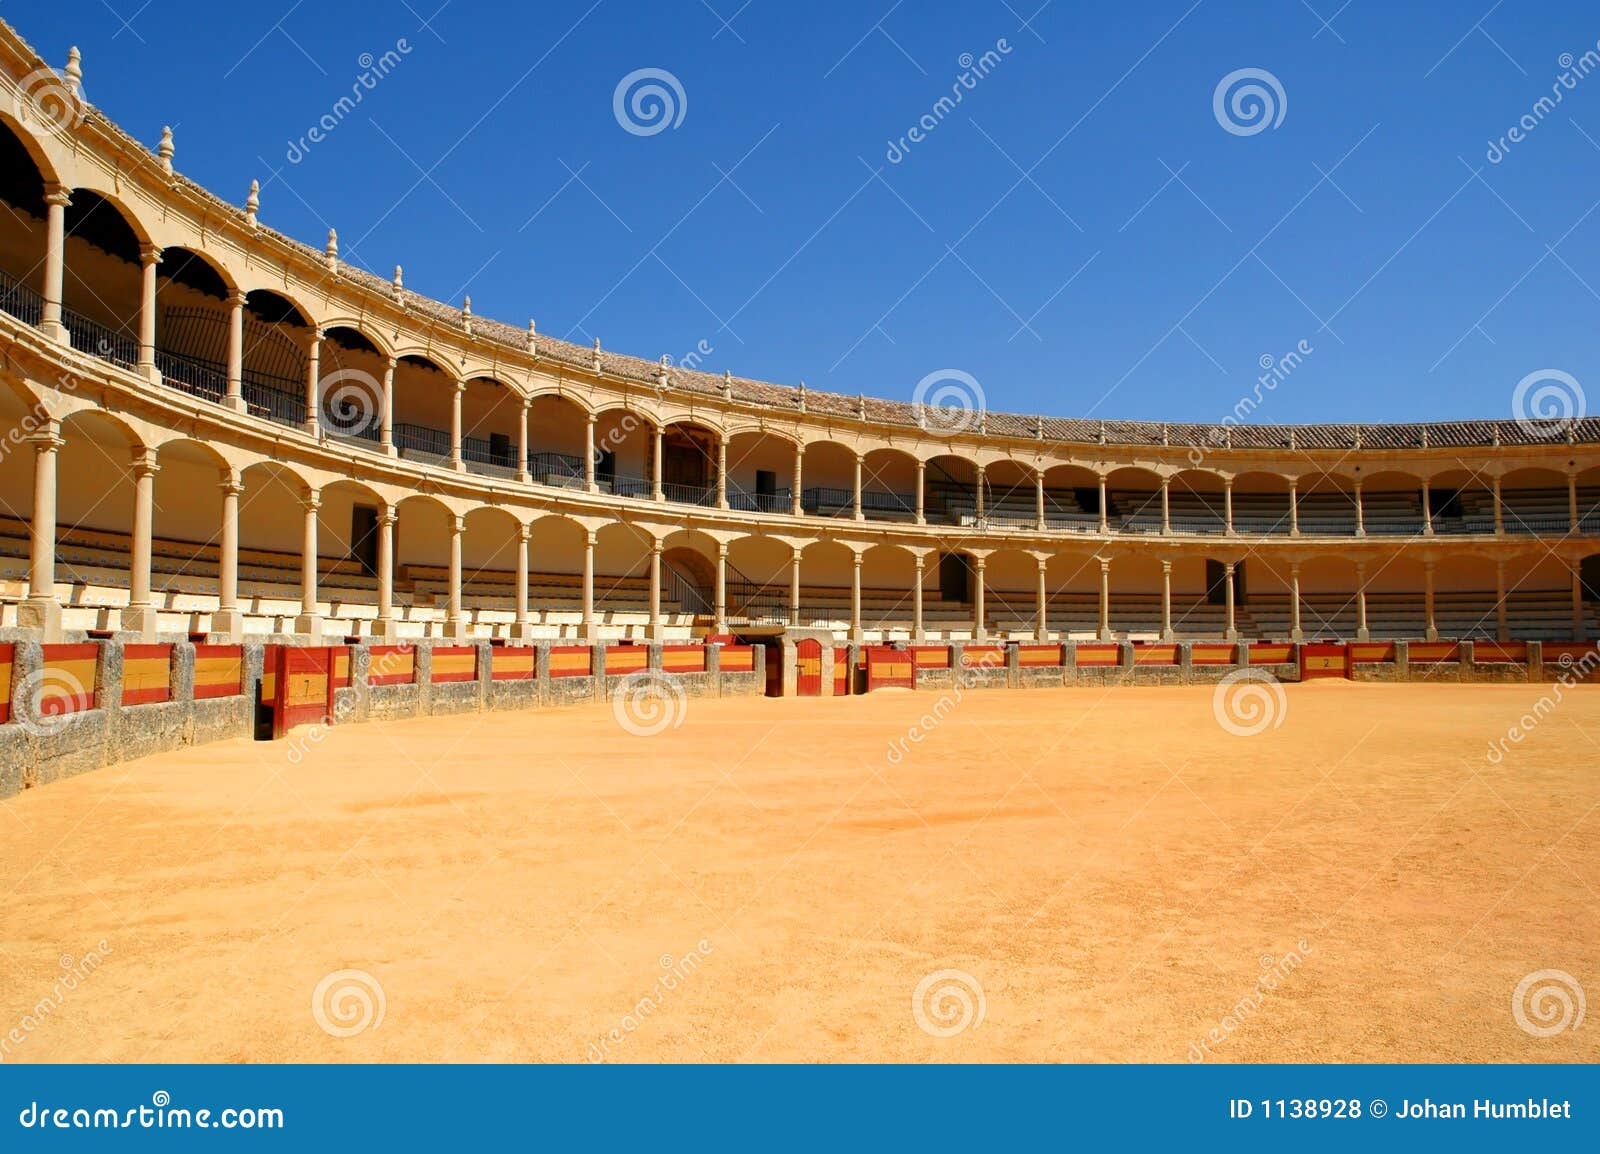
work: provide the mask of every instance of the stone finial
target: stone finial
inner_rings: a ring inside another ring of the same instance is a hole
[[[806,384],[802,379],[798,385],[798,408],[801,413],[807,412],[807,405]]]
[[[592,357],[592,364],[593,370],[597,373],[601,371],[602,367],[602,349],[600,337],[595,336]]]
[[[666,387],[669,378],[670,358],[668,354],[662,354],[659,360],[658,366],[653,375],[658,393]]]
[[[1107,444],[1107,437],[1105,427],[1105,423],[1102,419],[1099,423],[1097,438],[1098,444],[1103,445]]]
[[[392,294],[395,300],[403,305],[404,301],[403,268],[398,263],[395,267],[392,285]]]
[[[328,237],[324,252],[326,265],[330,272],[336,272],[338,265],[338,247],[336,229],[330,228],[328,232]]]
[[[1425,449],[1429,448],[1429,435],[1428,428],[1424,426],[1421,433],[1421,447]]]
[[[528,323],[527,338],[527,349],[530,355],[537,356],[537,332],[535,320],[531,318]]]
[[[157,152],[160,163],[164,173],[170,176],[174,173],[173,162],[175,151],[173,132],[171,126],[163,126]]]
[[[1493,427],[1493,431],[1492,442],[1493,446],[1497,448],[1501,446],[1501,431],[1499,423],[1497,421]]]
[[[1297,430],[1291,429],[1289,434],[1288,447],[1292,450],[1297,450]]]
[[[472,332],[472,312],[470,295],[464,295],[464,299],[462,311],[462,324],[465,331],[470,336]]]
[[[732,400],[732,382],[731,371],[725,370],[724,376],[721,388],[722,395],[725,400]]]
[[[1161,427],[1161,443],[1164,448],[1170,445],[1170,432],[1168,423],[1163,423]]]
[[[245,214],[247,223],[254,228],[257,223],[257,215],[260,203],[260,186],[258,180],[252,180],[245,205]]]
[[[856,409],[856,415],[858,419],[866,420],[866,409],[864,395],[858,394]]]
[[[74,45],[69,50],[67,62],[64,71],[64,86],[74,99],[81,99],[82,79],[81,53],[78,47]]]

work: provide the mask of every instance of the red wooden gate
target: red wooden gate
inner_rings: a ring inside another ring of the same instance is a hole
[[[868,691],[881,688],[914,688],[914,674],[913,655],[907,651],[875,646],[866,649],[866,683]]]
[[[817,639],[801,639],[796,644],[796,696],[822,696],[822,646]]]
[[[296,726],[320,722],[333,716],[336,648],[313,648],[289,646],[275,646],[273,687],[273,737],[280,738]]]
[[[1322,678],[1347,678],[1349,674],[1349,650],[1345,645],[1323,644],[1306,644],[1301,646],[1301,681]]]

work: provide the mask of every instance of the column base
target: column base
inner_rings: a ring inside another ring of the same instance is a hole
[[[525,471],[517,473],[516,481],[521,484],[532,484],[532,475]]]
[[[1225,640],[1232,642],[1237,642],[1239,639],[1239,634],[1237,629],[1230,629],[1225,631]]]
[[[592,621],[583,621],[580,626],[578,635],[579,639],[592,645],[598,641],[598,626],[596,622]]]
[[[534,625],[528,621],[522,621],[512,624],[510,636],[513,640],[526,641],[535,640]]]
[[[135,640],[148,641],[153,640],[157,632],[158,614],[152,605],[129,605],[121,610],[119,634],[127,640]]]
[[[1436,628],[1430,627],[1425,630],[1425,639],[1429,642],[1437,642],[1440,637]]]
[[[225,407],[237,412],[247,412],[247,405],[242,395],[234,395],[230,393],[223,398],[222,403]]]
[[[654,623],[648,626],[647,635],[649,643],[654,644],[663,644],[665,641],[665,631],[664,626],[658,623]]]
[[[60,344],[70,347],[70,337],[64,325],[60,321],[42,320],[38,327],[40,332],[47,338]]]
[[[446,639],[461,641],[469,640],[470,630],[469,622],[464,618],[447,618],[444,625],[444,635]]]
[[[1371,641],[1370,630],[1366,629],[1358,629],[1357,634],[1357,640],[1361,642],[1366,642]]]
[[[464,461],[458,459],[449,461],[449,468],[458,472],[466,472],[466,465]]]
[[[54,598],[30,597],[18,604],[17,619],[20,628],[41,631],[45,642],[58,642],[62,635],[62,607]]]
[[[1300,643],[1304,641],[1304,633],[1302,629],[1296,628],[1291,630],[1291,642]]]
[[[398,452],[397,447],[391,442],[380,442],[380,449],[383,454],[392,457],[398,457]]]
[[[243,614],[236,609],[218,609],[211,614],[210,636],[221,638],[227,643],[238,643],[243,637]]]
[[[315,438],[320,438],[321,431],[319,422],[315,420],[307,420],[302,426],[304,431],[309,435]]]
[[[1098,631],[1097,636],[1098,641],[1103,642],[1110,642],[1114,640],[1113,632],[1108,629],[1103,629]]]
[[[163,379],[162,375],[153,362],[140,363],[137,367],[137,371],[153,384],[161,384]]]
[[[294,619],[293,628],[295,634],[305,636],[313,645],[321,640],[323,629],[323,621],[320,615],[311,615],[301,614]]]
[[[399,638],[397,624],[393,618],[378,617],[372,621],[370,635],[373,639],[388,642],[393,642]]]

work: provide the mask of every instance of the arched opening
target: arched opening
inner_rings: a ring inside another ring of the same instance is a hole
[[[174,247],[163,250],[157,266],[156,296],[157,314],[155,364],[165,384],[215,402],[223,401],[227,388],[228,323],[227,300],[230,290],[223,278],[204,256],[189,249]]]
[[[1600,536],[1600,465],[1578,472],[1575,481],[1576,513],[1577,533],[1588,536]]]
[[[1288,479],[1280,475],[1261,471],[1248,471],[1235,475],[1233,482],[1232,506],[1233,526],[1236,533],[1247,535],[1290,535],[1293,519],[1290,508]]]
[[[585,484],[586,470],[584,461],[587,415],[583,407],[571,399],[557,394],[543,394],[532,399],[528,414],[529,436],[528,470],[534,483],[570,488],[580,488]]]
[[[1361,514],[1365,532],[1370,535],[1409,536],[1422,533],[1424,527],[1421,500],[1421,479],[1411,474],[1393,471],[1382,471],[1363,478],[1358,468],[1357,475],[1361,480]]]
[[[239,598],[246,631],[253,633],[292,633],[303,604],[302,563],[305,538],[307,483],[295,471],[275,462],[260,462],[247,467],[241,474],[242,489],[239,504]],[[322,516],[319,511],[318,571],[322,569],[320,535]]]
[[[63,607],[62,622],[64,628],[111,629],[117,626],[116,611],[128,603],[131,542],[134,520],[135,485],[132,469],[134,453],[143,448],[138,435],[121,421],[96,411],[86,410],[68,415],[61,423],[60,434],[64,441],[57,458],[55,591]]]
[[[716,503],[719,433],[715,430],[693,422],[679,420],[669,423],[664,427],[661,442],[661,490],[668,501],[697,505],[712,505]],[[653,455],[655,445],[652,439],[651,450]],[[650,467],[654,476],[654,462]]]
[[[977,524],[981,500],[979,493],[982,471],[977,463],[967,458],[951,455],[941,455],[928,459],[924,475],[925,518],[931,523],[972,526]]]
[[[317,573],[319,602],[327,602],[326,617],[332,620],[334,636],[369,634],[378,609],[377,600],[379,554],[377,525],[385,503],[374,490],[358,482],[342,480],[325,485],[319,492]]]
[[[595,605],[601,636],[639,640],[647,640],[650,618],[650,566],[654,540],[649,533],[630,524],[618,522],[606,525],[597,532],[595,552]],[[692,620],[679,613],[670,615],[663,597],[663,624],[678,636],[687,637]]]
[[[1159,534],[1163,527],[1161,489],[1162,477],[1152,470],[1133,466],[1114,469],[1106,475],[1105,484],[1108,524],[1119,532],[1147,534]],[[1098,516],[1098,478],[1090,474],[1094,488],[1080,492],[1079,496],[1085,503],[1086,510]],[[1174,524],[1173,529],[1180,532],[1186,531]],[[1179,513],[1176,505],[1172,512]]]
[[[1171,475],[1169,487],[1169,507],[1172,532],[1182,534],[1218,535],[1226,532],[1225,483],[1222,477],[1208,471],[1189,469]]]
[[[383,379],[387,370],[387,357],[373,340],[355,327],[336,324],[326,330],[319,347],[317,399],[319,426],[324,436],[343,442],[371,447],[380,441],[383,415]]]
[[[822,541],[806,545],[802,555],[802,591],[799,623],[802,627],[831,629],[841,634],[847,633],[850,627],[854,554],[849,548],[838,542]]]
[[[730,543],[726,593],[729,625],[782,624],[789,622],[793,549],[787,543],[760,536],[737,538]]]
[[[392,387],[393,421],[393,441],[401,458],[431,465],[446,465],[452,455],[451,434],[456,378],[436,361],[424,356],[411,354],[398,358]]]
[[[1311,557],[1302,562],[1300,574],[1300,609],[1302,633],[1307,641],[1342,641],[1356,639],[1358,631],[1356,564],[1345,556],[1324,555]],[[1288,631],[1288,613],[1285,612],[1281,633]],[[1262,608],[1258,605],[1255,609],[1259,623]]]
[[[572,638],[580,635],[583,619],[582,580],[587,534],[583,526],[563,516],[549,515],[534,521],[530,534],[530,619],[536,628],[537,635],[555,638]]]
[[[301,428],[306,424],[306,378],[311,330],[309,321],[298,307],[279,293],[257,289],[246,294],[243,315],[241,388],[249,413],[290,427]]]
[[[849,448],[830,441],[816,441],[805,446],[803,461],[804,490],[802,496],[802,506],[805,513],[820,516],[853,517],[855,478],[855,455]]]
[[[42,295],[46,246],[45,177],[22,139],[6,124],[0,121],[0,200],[9,211],[0,212],[0,309],[28,324],[37,325],[42,318]]]
[[[403,598],[410,606],[405,618],[421,636],[444,636],[450,596],[449,568],[454,514],[438,499],[425,495],[411,495],[396,504],[397,521],[394,530],[396,603]]]
[[[985,624],[992,637],[1033,638],[1037,631],[1038,592],[1037,587],[1038,568],[1036,559],[1028,553],[1016,550],[1000,550],[987,555],[984,568],[985,608]]]
[[[907,523],[916,521],[916,458],[904,450],[880,448],[868,452],[864,457],[862,469],[862,510],[864,519]]]
[[[463,612],[468,623],[468,635],[489,638],[510,636],[515,620],[515,602],[517,594],[517,555],[522,546],[519,521],[505,509],[481,507],[472,510],[464,517],[462,543],[462,592]]]
[[[86,189],[73,190],[65,214],[65,235],[62,320],[74,347],[130,369],[138,363],[141,302],[141,236],[120,208],[104,196]]]
[[[477,377],[467,381],[462,398],[462,458],[469,472],[515,478],[527,465],[518,458],[522,402],[520,396],[509,386],[491,377]]]
[[[1097,557],[1089,553],[1066,552],[1050,556],[1046,569],[1049,624],[1053,633],[1075,640],[1091,639],[1097,636],[1099,615],[1100,563]]]
[[[1335,474],[1319,472],[1300,475],[1297,486],[1298,521],[1301,535],[1349,537],[1355,535],[1357,522],[1354,487],[1348,478]]]
[[[791,513],[793,508],[793,475],[798,447],[792,440],[763,431],[743,431],[729,438],[727,454],[728,468],[728,502],[732,509],[774,513]]]
[[[916,562],[913,554],[898,546],[874,545],[863,554],[861,571],[862,597],[861,627],[863,640],[886,642],[909,639],[912,635],[914,612],[914,588],[917,581]]]
[[[1115,557],[1112,561],[1110,572],[1111,590],[1109,619],[1112,635],[1129,640],[1144,641],[1158,640],[1162,637],[1163,575],[1160,560],[1152,556],[1137,554]],[[1186,633],[1204,625],[1179,612],[1181,606],[1188,609],[1175,596],[1173,610],[1174,628],[1183,628]]]
[[[152,508],[152,603],[160,630],[191,633],[208,630],[210,614],[218,608],[221,564],[222,492],[226,463],[211,446],[185,438],[163,443],[157,455],[158,472],[154,478]]]
[[[1505,533],[1520,535],[1563,535],[1571,530],[1567,475],[1555,469],[1541,468],[1525,468],[1508,471],[1501,479],[1502,521]]]
[[[1037,487],[1035,481],[1035,472],[1032,467],[1012,460],[1000,460],[991,463],[984,472],[985,521],[992,526],[1010,528],[1035,528],[1037,524]]]
[[[1090,469],[1077,465],[1055,465],[1046,469],[1044,478],[1045,490],[1045,523],[1047,529],[1095,532],[1099,529],[1099,477]]]
[[[714,612],[717,575],[717,542],[702,532],[691,530],[679,530],[669,535],[663,542],[662,569],[662,611],[670,611],[701,619],[698,624],[705,626]]]
[[[1493,534],[1495,524],[1491,478],[1485,473],[1467,469],[1453,469],[1440,472],[1430,478],[1428,502],[1434,533],[1442,535]]]
[[[596,418],[594,451],[596,481],[600,491],[622,496],[649,499],[654,495],[650,469],[653,450],[654,425],[647,417],[631,409],[614,408],[599,413]]]

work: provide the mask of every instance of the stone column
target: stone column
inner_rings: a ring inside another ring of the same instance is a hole
[[[1235,534],[1233,514],[1233,481],[1230,477],[1225,480],[1224,497],[1224,511],[1225,533],[1230,536]]]
[[[520,401],[517,443],[517,480],[522,483],[531,483],[531,476],[529,469],[529,414],[532,400],[523,396]]]
[[[246,407],[242,394],[243,349],[243,314],[246,299],[244,293],[234,292],[228,296],[228,333],[226,374],[227,378],[225,404],[236,411],[244,411]]]
[[[29,595],[19,608],[18,623],[21,627],[42,630],[47,641],[59,640],[61,632],[61,606],[56,597],[54,571],[56,536],[57,483],[58,451],[65,443],[59,434],[60,423],[52,419],[44,422],[41,429],[28,438],[35,448],[34,490],[30,542]]]
[[[726,576],[729,547],[726,542],[718,542],[717,568],[715,586],[714,631],[720,635],[727,632],[727,613]]]
[[[596,476],[597,459],[595,444],[596,417],[591,414],[586,416],[585,428],[584,477],[585,488],[587,492],[593,493],[598,491]]]
[[[1571,574],[1572,639],[1576,641],[1587,640],[1587,633],[1583,601],[1583,587],[1580,568],[1574,567]]]
[[[71,204],[67,190],[60,185],[47,185],[45,197],[46,209],[46,247],[44,264],[40,329],[46,336],[63,344],[70,344],[70,338],[62,322],[65,251],[64,209]]]
[[[397,360],[391,357],[387,359],[382,385],[380,424],[380,446],[390,456],[398,455],[393,441],[394,383]]]
[[[729,509],[727,475],[727,438],[719,436],[717,451],[717,473],[716,496],[717,508],[724,510]]]
[[[926,461],[919,459],[916,464],[915,522],[919,525],[926,525],[925,505]]]
[[[1236,641],[1238,637],[1236,625],[1236,600],[1235,577],[1236,565],[1232,562],[1226,562],[1225,569],[1226,638],[1230,641]]]
[[[1499,559],[1496,563],[1496,607],[1497,641],[1504,643],[1510,640],[1505,575],[1505,562]]]
[[[1041,468],[1036,470],[1036,529],[1043,532],[1046,528],[1045,471]]]
[[[304,523],[302,553],[302,612],[295,624],[295,632],[316,640],[321,636],[321,621],[318,603],[317,573],[318,563],[318,516],[320,508],[320,492],[311,489],[303,499]]]
[[[1425,639],[1430,642],[1438,641],[1438,633],[1436,625],[1436,602],[1435,585],[1436,563],[1431,560],[1424,562],[1424,578]]]
[[[450,518],[450,547],[448,580],[449,586],[445,630],[446,638],[461,639],[468,635],[462,609],[463,591],[462,553],[464,526],[464,517],[452,514]]]
[[[1099,515],[1099,532],[1103,534],[1108,533],[1107,483],[1106,478],[1102,473],[1098,479]]]
[[[1300,529],[1298,513],[1298,478],[1290,478],[1289,486],[1290,536],[1300,537]]]
[[[796,445],[792,477],[791,512],[793,516],[803,516],[803,446]]]
[[[659,643],[662,638],[661,595],[661,574],[663,545],[660,540],[655,540],[652,544],[650,567],[649,611],[649,633],[651,642]]]
[[[465,381],[453,382],[452,389],[451,427],[449,464],[452,469],[464,472],[463,445],[463,400],[466,387]]]
[[[586,532],[585,552],[582,585],[582,632],[585,639],[592,642],[596,639],[595,602],[595,562],[594,553],[596,542],[596,533],[591,530]]]
[[[531,538],[531,526],[519,523],[516,569],[516,580],[513,635],[516,639],[527,640],[532,636],[529,616],[529,553]]]
[[[1168,560],[1161,561],[1163,580],[1162,607],[1162,624],[1161,635],[1163,640],[1169,641],[1173,638],[1172,617],[1172,562]]]
[[[1492,480],[1493,520],[1495,536],[1504,536],[1504,528],[1502,494],[1502,479],[1497,474]]]
[[[141,301],[139,325],[139,348],[137,369],[150,381],[159,381],[155,360],[155,351],[157,332],[157,270],[162,254],[161,248],[152,245],[140,244],[141,273]]]
[[[1291,567],[1291,640],[1297,642],[1304,640],[1301,612],[1300,583],[1301,566],[1300,562],[1292,562]]]
[[[864,454],[856,453],[854,464],[853,495],[852,511],[854,520],[860,521],[864,519],[862,501]]]
[[[1098,618],[1098,636],[1101,641],[1111,641],[1111,631],[1109,615],[1110,587],[1109,570],[1111,561],[1103,558],[1099,559],[1100,573],[1099,607]]]
[[[665,501],[663,485],[663,459],[664,429],[658,425],[653,428],[652,481],[652,496],[655,501]]]
[[[980,525],[985,521],[986,468],[978,467],[975,474],[975,519]]]
[[[1580,519],[1577,492],[1577,476],[1573,474],[1568,476],[1568,496],[1570,532],[1576,535],[1579,531]]]
[[[1421,489],[1421,501],[1424,524],[1424,535],[1433,536],[1435,531],[1432,517],[1430,495],[1430,483],[1428,479],[1423,479]]]
[[[913,617],[912,638],[916,641],[925,640],[924,613],[924,597],[923,586],[925,577],[926,555],[918,553],[915,558],[916,568],[913,589]]]
[[[1040,644],[1049,640],[1048,609],[1047,558],[1037,558],[1037,574],[1036,639]]]
[[[986,557],[978,556],[973,558],[974,624],[974,638],[979,641],[987,640],[985,592]]]
[[[1366,534],[1364,519],[1364,509],[1362,484],[1358,479],[1354,486],[1354,498],[1356,521],[1355,535],[1363,538]]]
[[[321,329],[313,328],[309,337],[307,347],[307,362],[305,386],[305,402],[306,412],[304,429],[313,436],[318,436],[320,432],[320,346],[324,335]]]
[[[238,584],[239,500],[243,486],[231,471],[225,472],[221,483],[222,505],[219,563],[219,586],[218,609],[212,614],[211,631],[228,641],[238,642],[243,636],[243,624],[238,602]]]
[[[853,559],[851,594],[851,612],[850,635],[853,642],[860,643],[862,636],[862,600],[861,587],[864,556],[861,552],[853,552]]]
[[[789,624],[793,627],[799,627],[800,623],[801,597],[801,570],[802,548],[793,548],[791,562],[789,608]]]
[[[397,636],[393,607],[394,547],[394,527],[399,516],[393,505],[385,505],[378,513],[378,609],[373,628],[374,636],[390,640]]]
[[[130,550],[129,604],[122,614],[122,631],[130,635],[129,640],[149,640],[155,635],[157,622],[153,604],[151,587],[152,546],[155,478],[160,469],[154,450],[141,449],[135,451],[132,469],[135,482],[133,529]]]
[[[1357,564],[1357,635],[1359,641],[1370,641],[1370,632],[1368,626],[1366,583],[1366,566],[1363,562]]]
[[[1170,477],[1163,477],[1161,484],[1161,532],[1163,536],[1171,534],[1170,501]]]

